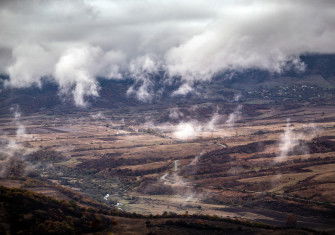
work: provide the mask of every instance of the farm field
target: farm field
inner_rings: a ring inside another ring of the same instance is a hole
[[[7,140],[15,140],[15,144],[25,152],[25,158],[29,163],[31,170],[26,177],[49,183],[45,185],[22,181],[0,180],[0,185],[30,190],[64,200],[69,200],[72,194],[63,193],[58,187],[64,186],[69,190],[85,196],[86,200],[116,207],[120,211],[140,213],[146,215],[154,215],[166,213],[206,215],[248,220],[278,226],[285,226],[288,217],[293,217],[297,222],[297,226],[330,231],[333,229],[335,205],[335,108],[331,106],[306,105],[290,109],[277,105],[238,103],[206,103],[174,108],[162,106],[156,109],[143,107],[126,111],[99,109],[83,113],[79,112],[63,115],[48,115],[42,112],[23,117],[16,121],[7,116],[1,116],[1,131]],[[24,134],[17,135],[20,125],[24,126]],[[228,122],[234,114],[236,121]]]

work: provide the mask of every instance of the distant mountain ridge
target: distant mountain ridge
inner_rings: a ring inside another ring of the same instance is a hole
[[[195,90],[197,94],[189,94],[185,96],[172,97],[172,93],[181,85],[180,81],[176,80],[170,84],[165,84],[163,80],[164,72],[151,77],[153,84],[151,89],[153,94],[152,104],[166,103],[191,102],[191,101],[204,102],[208,100],[231,100],[233,94],[258,89],[276,89],[276,87],[286,86],[309,85],[319,87],[323,89],[334,89],[335,85],[335,54],[323,54],[321,55],[304,55],[300,57],[301,61],[306,65],[305,71],[301,72],[293,70],[285,71],[280,74],[270,73],[270,72],[257,69],[248,69],[241,71],[231,71],[222,73],[215,76],[210,82],[195,84]],[[8,113],[10,107],[14,104],[18,104],[21,108],[23,112],[35,112],[43,110],[70,110],[77,109],[74,105],[70,97],[60,97],[58,94],[58,86],[51,81],[45,80],[41,88],[33,87],[21,89],[13,88],[5,89],[1,81],[0,113]],[[143,104],[134,97],[126,94],[129,87],[135,85],[133,79],[113,80],[107,80],[100,77],[98,80],[101,88],[99,97],[87,97],[90,107],[105,108],[114,108],[125,107]],[[5,75],[0,75],[2,81],[10,79]]]

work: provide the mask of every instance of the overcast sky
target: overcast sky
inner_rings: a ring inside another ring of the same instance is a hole
[[[61,93],[70,94],[77,106],[86,106],[85,96],[99,96],[99,85],[96,80],[97,75],[110,79],[122,79],[130,76],[139,84],[138,88],[131,87],[127,92],[144,101],[149,101],[153,97],[149,90],[151,83],[149,74],[162,70],[167,72],[167,78],[179,76],[183,83],[176,94],[184,94],[192,90],[193,81],[210,80],[214,74],[229,69],[261,68],[279,73],[287,63],[303,70],[303,64],[298,60],[298,56],[305,53],[335,53],[335,1],[309,0],[293,1],[279,0],[248,1],[172,0],[168,1],[146,0],[85,1],[81,0],[64,1],[32,0],[28,1],[2,0],[0,4],[0,71],[11,76],[7,86],[17,87],[40,86],[42,76],[47,76],[58,84]]]

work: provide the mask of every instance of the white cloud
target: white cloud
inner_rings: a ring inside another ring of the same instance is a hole
[[[13,48],[13,64],[9,65],[7,71],[11,79],[7,84],[8,85],[14,87],[28,87],[33,84],[41,87],[41,77],[50,75],[52,71],[50,69],[53,65],[54,62],[53,59],[44,48],[36,44],[31,44],[25,43],[17,46]]]
[[[181,95],[185,95],[192,92],[193,90],[192,84],[191,84],[187,82],[184,83],[176,90],[171,94],[174,96]]]
[[[63,0],[59,1],[38,0],[34,1],[19,1],[13,0],[0,2],[0,62],[0,71],[10,74],[10,85],[16,87],[26,87],[34,84],[40,85],[42,76],[48,76],[60,85],[62,91],[67,91],[72,94],[77,105],[86,105],[85,96],[97,96],[99,91],[96,76],[119,79],[130,74],[137,84],[128,91],[143,101],[151,101],[154,97],[151,77],[145,74],[166,70],[171,77],[179,75],[183,85],[174,94],[185,94],[191,92],[195,82],[209,80],[215,74],[228,69],[260,68],[279,73],[288,63],[302,70],[304,66],[298,59],[299,55],[305,53],[335,53],[335,1],[298,0],[294,1],[285,0],[281,1],[267,0],[212,1],[198,0],[190,2],[185,0],[157,1],[152,0],[144,1],[107,1],[103,0],[91,1],[80,0],[68,1]]]
[[[150,102],[153,98],[153,82],[151,81],[151,77],[158,72],[160,67],[158,59],[152,59],[149,55],[145,55],[137,58],[131,61],[129,65],[129,72],[131,77],[135,80],[135,84],[128,89],[127,94],[130,95],[134,94],[139,100],[146,102]],[[139,87],[136,89],[137,84]]]
[[[71,48],[64,53],[60,58],[55,67],[55,77],[59,83],[60,87],[62,93],[66,94],[71,90],[75,104],[79,106],[85,106],[86,103],[83,96],[98,96],[98,86],[95,77],[98,73],[96,64],[98,59],[102,56],[102,52],[99,48],[93,47],[79,47],[75,48]]]
[[[230,4],[220,9],[217,19],[202,32],[190,38],[180,45],[172,48],[167,52],[166,57],[168,69],[171,75],[181,76],[183,80],[189,81],[198,80],[208,80],[216,73],[228,69],[259,68],[279,73],[289,61],[299,69],[303,68],[297,57],[302,53],[311,52],[330,53],[335,51],[335,43],[329,39],[334,36],[335,11],[326,8],[326,4],[320,3],[320,8],[315,8],[309,4],[303,4],[298,1],[290,3],[286,2],[278,4],[272,1],[252,1],[249,5],[243,0],[234,5]]]

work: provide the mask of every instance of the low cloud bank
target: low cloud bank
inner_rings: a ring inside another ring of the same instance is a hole
[[[307,53],[335,53],[335,1],[290,1],[286,0],[278,2],[269,0],[241,1],[178,1],[161,2],[153,1],[84,1],[80,0],[70,1],[21,1],[13,0],[0,2],[0,25],[2,32],[0,38],[0,71],[11,76],[5,86],[16,87],[40,86],[44,78],[58,83],[60,95],[70,95],[77,106],[87,106],[87,97],[98,97],[100,88],[96,78],[115,79],[132,78],[136,84],[126,92],[142,101],[149,102],[155,97],[154,78],[161,70],[166,74],[160,77],[167,83],[177,79],[183,84],[172,94],[182,95],[192,92],[195,83],[209,80],[218,73],[228,70],[241,70],[249,68],[257,68],[277,73],[289,68],[303,70],[305,66],[299,59],[299,55]]]

